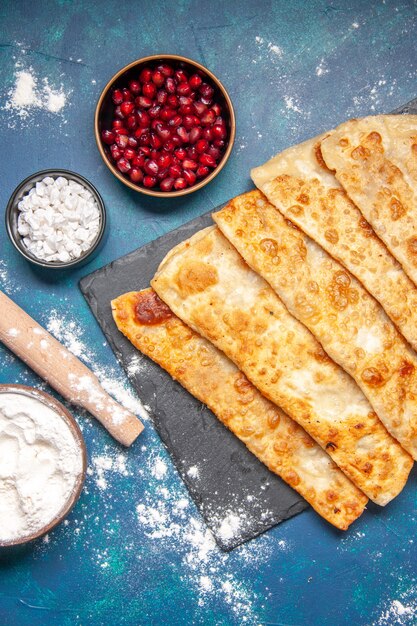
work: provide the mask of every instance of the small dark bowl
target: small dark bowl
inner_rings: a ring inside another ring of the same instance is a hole
[[[15,393],[36,399],[55,411],[59,416],[66,423],[73,435],[81,454],[82,460],[82,468],[81,472],[78,476],[72,492],[59,513],[45,526],[33,534],[6,542],[0,542],[0,550],[5,549],[8,551],[13,547],[25,545],[47,534],[62,522],[69,514],[76,504],[79,498],[85,482],[87,467],[87,452],[83,436],[77,423],[69,411],[57,400],[45,392],[27,386],[14,384],[0,384],[0,393]]]
[[[236,131],[235,112],[229,94],[218,78],[204,66],[194,60],[177,55],[167,54],[160,54],[142,58],[127,65],[120,70],[112,77],[104,88],[96,105],[94,125],[97,145],[104,162],[113,174],[124,184],[136,191],[151,196],[162,198],[172,198],[189,194],[202,188],[217,176],[225,165],[232,151]],[[111,98],[111,93],[114,88],[126,86],[130,79],[136,78],[145,65],[155,66],[165,60],[176,66],[202,72],[207,78],[207,82],[211,83],[216,90],[227,112],[227,121],[228,133],[226,150],[216,168],[205,178],[185,189],[166,192],[151,188],[147,188],[132,182],[119,171],[109,157],[109,147],[104,144],[101,138],[101,131],[111,127],[112,115],[114,105]]]
[[[101,196],[95,187],[86,179],[82,176],[72,171],[60,169],[51,169],[38,172],[28,177],[20,183],[11,196],[7,205],[5,214],[6,228],[9,238],[17,250],[29,261],[38,266],[51,269],[64,269],[71,268],[82,265],[91,260],[99,250],[105,234],[107,221],[105,205]],[[96,238],[92,243],[90,248],[78,257],[67,262],[52,261],[48,262],[38,258],[30,252],[23,242],[23,238],[18,231],[18,218],[20,212],[17,205],[22,198],[40,181],[47,176],[49,176],[55,179],[61,176],[74,181],[87,188],[93,195],[97,203],[100,213],[101,218],[99,231]]]

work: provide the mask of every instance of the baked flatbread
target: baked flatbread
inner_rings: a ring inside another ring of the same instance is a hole
[[[218,418],[272,471],[280,476],[306,499],[321,516],[337,527],[344,530],[361,514],[368,499],[341,471],[313,439],[297,424],[275,405],[262,396],[259,392],[227,357],[209,342],[184,324],[150,288],[139,292],[129,292],[112,301],[113,317],[120,331],[143,353],[160,365],[198,399],[209,407]]]
[[[321,156],[320,143],[327,135],[322,135],[287,150],[251,172],[253,180],[280,212],[298,226],[351,272],[381,304],[387,314],[415,350],[417,350],[417,289],[366,220],[344,191],[335,177],[326,167]]]
[[[311,331],[331,358],[353,377],[390,433],[417,459],[417,357],[378,304],[352,275],[317,244],[279,213],[259,191],[253,191],[236,198],[213,217],[223,233],[236,248],[248,264],[271,285],[291,313]],[[401,482],[411,469],[412,461],[408,454],[397,445],[392,447],[392,454],[398,458],[397,469],[399,475],[391,477],[394,483]]]
[[[335,172],[336,177],[378,235],[401,264],[408,275],[417,285],[417,116],[409,115],[388,115],[368,117],[356,120],[351,120],[337,127],[321,144],[321,151],[326,165]]]
[[[266,282],[248,267],[236,250],[219,231],[217,227],[211,227],[198,233],[172,250],[165,258],[152,281],[152,286],[178,317],[224,352],[262,393],[302,426],[326,450],[341,469],[366,495],[379,504],[386,504],[404,485],[393,485],[390,477],[398,462],[398,444],[393,440],[375,414],[366,398],[351,378],[329,358],[310,332],[289,313],[279,298]]]

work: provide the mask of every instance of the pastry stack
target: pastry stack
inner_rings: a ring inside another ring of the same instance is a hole
[[[257,189],[237,197],[213,216],[214,224],[169,251],[147,290],[125,294],[111,302],[116,325],[140,351],[153,359],[210,409],[267,467],[294,488],[331,524],[344,530],[361,515],[369,499],[383,507],[402,491],[417,454],[417,330],[417,116],[393,115],[350,120],[331,131],[285,151],[251,172]]]

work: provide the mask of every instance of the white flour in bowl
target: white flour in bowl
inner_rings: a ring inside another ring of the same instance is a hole
[[[0,394],[0,543],[7,543],[26,538],[44,528],[62,511],[75,489],[83,467],[82,451],[70,428],[63,418],[51,408],[39,400],[19,393],[8,392]]]

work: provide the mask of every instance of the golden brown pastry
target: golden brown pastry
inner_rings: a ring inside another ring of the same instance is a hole
[[[208,341],[187,327],[158,297],[150,288],[139,292],[129,292],[112,301],[113,317],[119,329],[138,349],[160,365],[198,399],[207,405],[220,420],[272,471],[280,476],[306,499],[321,516],[337,527],[344,530],[361,514],[368,500],[339,469],[330,458],[306,432],[282,411],[261,395],[231,361]]]
[[[402,489],[411,462],[379,420],[361,391],[353,380],[325,354],[321,346],[307,329],[289,313],[279,298],[267,283],[253,271],[215,226],[198,233],[172,250],[165,258],[152,281],[152,286],[178,317],[224,352],[262,393],[294,419],[326,450],[343,471],[366,495],[379,504],[385,504]]]

